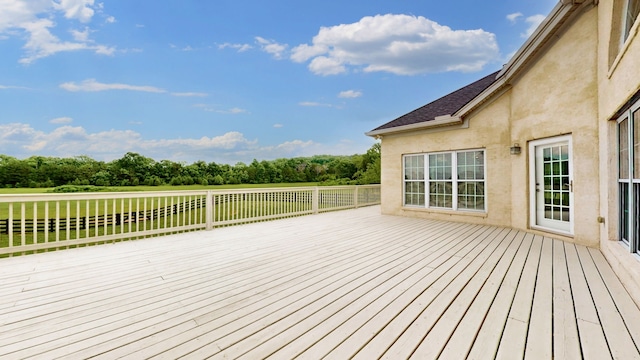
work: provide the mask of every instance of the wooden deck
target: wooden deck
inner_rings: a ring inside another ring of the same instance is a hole
[[[599,251],[511,229],[386,216],[373,207],[114,244],[0,259],[0,359],[39,358],[167,358],[211,358],[340,359],[466,358],[599,359],[639,359],[640,312]]]

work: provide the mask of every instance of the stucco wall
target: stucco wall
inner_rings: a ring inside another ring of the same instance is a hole
[[[598,175],[599,157],[596,150],[598,142],[597,71],[596,61],[597,35],[595,31],[597,24],[597,9],[589,7],[575,22],[571,24],[530,68],[518,79],[512,83],[511,132],[513,141],[524,145],[534,140],[549,138],[564,134],[570,134],[572,140],[573,158],[574,237],[561,237],[559,238],[590,246],[597,246],[599,227],[597,220],[600,214],[599,203],[599,179]],[[528,181],[529,171],[528,158],[534,154],[525,154],[513,165],[512,216],[514,227],[524,229],[530,226],[528,216],[523,216],[530,203]]]
[[[510,226],[510,194],[509,171],[511,159],[509,153],[509,126],[508,122],[509,108],[509,96],[505,95],[469,119],[469,128],[452,130],[441,128],[428,131],[414,132],[401,135],[384,136],[382,143],[382,212],[389,214],[488,224]],[[486,190],[488,212],[484,213],[425,209],[403,208],[402,156],[408,154],[456,150],[474,149],[485,148],[486,168]]]
[[[616,122],[609,119],[640,89],[640,48],[639,23],[635,24],[631,35],[623,45],[619,41],[623,4],[624,0],[601,0],[598,6],[598,36],[599,40],[598,57],[599,107],[599,128],[601,141],[599,148],[600,158],[604,160],[600,162],[600,202],[601,212],[606,222],[600,226],[600,249],[629,292],[640,306],[640,260],[629,252],[628,248],[619,242],[618,229],[617,148],[617,137]]]
[[[537,61],[499,95],[467,118],[469,128],[446,131],[436,130],[384,136],[382,142],[382,184],[383,188],[382,211],[387,214],[422,217],[506,226],[529,230],[529,170],[527,144],[532,140],[567,134],[572,134],[574,162],[575,237],[552,236],[591,246],[598,246],[599,189],[597,144],[598,140],[596,59],[597,36],[595,31],[597,24],[597,10],[590,9],[565,31],[559,39],[549,46]],[[487,178],[486,187],[488,212],[483,214],[402,208],[402,154],[468,149],[485,148],[487,161]],[[515,141],[522,146],[522,155],[510,155],[509,148]]]

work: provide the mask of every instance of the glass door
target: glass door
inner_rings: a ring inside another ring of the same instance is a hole
[[[530,146],[533,155],[532,172],[535,176],[531,187],[533,204],[532,215],[532,226],[562,233],[573,234],[573,190],[571,144],[569,136],[532,142]]]

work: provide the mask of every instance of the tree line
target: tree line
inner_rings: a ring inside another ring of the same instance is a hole
[[[133,152],[126,153],[122,158],[107,162],[95,160],[87,156],[79,156],[68,158],[34,156],[24,159],[19,159],[5,155],[0,155],[0,186],[10,188],[22,188],[55,187],[65,185],[124,186],[195,185],[255,184],[310,182],[324,182],[330,184],[371,184],[380,182],[380,144],[376,143],[366,153],[347,156],[322,155],[265,161],[253,160],[249,165],[241,162],[231,165],[200,161],[188,164],[166,160],[157,161]]]

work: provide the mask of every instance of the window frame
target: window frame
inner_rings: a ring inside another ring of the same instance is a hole
[[[486,186],[487,178],[486,149],[482,148],[460,150],[429,152],[424,153],[406,154],[402,156],[402,174],[403,178],[402,199],[402,206],[410,208],[420,208],[461,212],[487,213],[487,197]],[[422,179],[413,179],[408,173],[407,158],[422,157]],[[406,201],[414,195],[414,191],[406,192],[414,189],[412,184],[409,190],[407,184],[419,182],[423,184],[421,189],[425,192],[421,194],[424,202]],[[481,162],[463,163],[459,161],[460,154],[470,154],[471,153],[480,152],[482,158]],[[468,203],[469,199],[480,198],[482,208],[465,206],[461,203]],[[470,188],[474,189],[474,194],[459,194],[461,187],[469,184],[473,184]],[[474,172],[473,178],[469,178],[460,174],[461,169],[466,174],[470,171]],[[446,190],[439,194],[433,193],[431,189]],[[476,178],[478,169],[481,169],[481,178]],[[437,196],[438,203],[434,203],[432,196]],[[437,158],[441,161],[437,164],[431,163]],[[467,201],[460,201],[463,195]],[[476,193],[477,189],[481,189],[481,194]],[[446,206],[449,201],[451,206]]]
[[[630,252],[640,255],[640,222],[639,218],[640,212],[640,169],[637,168],[640,163],[640,130],[640,99],[629,107],[616,121],[616,143],[617,171],[616,181],[618,186],[618,238]],[[624,141],[625,148],[620,148]]]
[[[624,6],[622,14],[622,24],[620,38],[620,45],[624,44],[628,39],[633,29],[634,25],[638,22],[638,18],[640,17],[640,0],[626,0]],[[630,17],[631,4],[635,2],[636,10],[636,14],[631,14]]]

